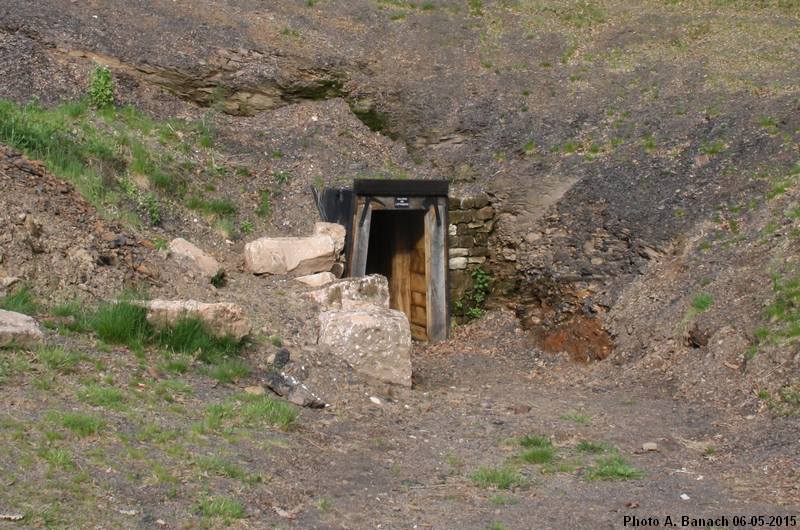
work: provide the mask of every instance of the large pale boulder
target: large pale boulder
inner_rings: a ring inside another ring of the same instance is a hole
[[[332,310],[342,310],[357,309],[369,306],[377,306],[383,308],[389,308],[389,293],[387,277],[375,274],[363,277],[343,279],[323,288],[308,293],[312,300],[318,303],[323,311]]]
[[[320,330],[319,343],[330,348],[331,352],[346,361],[355,371],[383,382],[410,387],[412,383],[411,348],[411,337],[409,323],[404,313],[384,307],[372,305],[358,309],[325,311],[320,314]]]
[[[32,317],[12,311],[0,310],[0,346],[5,346],[10,344],[14,344],[22,346],[29,346],[39,342],[43,339],[43,334],[38,324]]]
[[[142,303],[147,310],[147,319],[153,327],[161,328],[173,325],[183,317],[196,318],[205,324],[209,332],[219,337],[228,336],[240,340],[249,334],[251,330],[251,324],[243,309],[234,303],[205,303],[192,300],[183,301],[159,300],[152,300]]]
[[[190,242],[182,238],[176,238],[171,241],[169,245],[169,249],[172,255],[180,262],[185,263],[206,277],[211,278],[218,274],[221,268],[217,260],[207,254],[202,250]]]
[[[267,274],[282,275],[290,272],[297,276],[307,275],[330,270],[344,246],[344,227],[334,223],[316,223],[314,233],[307,237],[279,237],[275,238],[263,237],[249,243],[245,246],[245,265],[248,271],[258,274]]]

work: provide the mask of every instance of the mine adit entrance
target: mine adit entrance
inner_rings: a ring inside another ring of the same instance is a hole
[[[448,242],[447,238],[448,216],[448,181],[415,180],[355,179],[352,190],[325,190],[317,202],[324,220],[343,223],[347,229],[347,276],[358,277],[370,274],[379,274],[388,277],[391,307],[404,312],[410,322],[412,337],[420,341],[438,342],[448,338],[450,323],[448,292]]]

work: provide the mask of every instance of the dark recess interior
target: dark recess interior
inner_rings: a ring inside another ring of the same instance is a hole
[[[384,211],[376,210],[372,212],[366,269],[366,274],[380,274],[386,276],[389,282],[390,298],[390,307],[405,312],[411,325],[412,336],[419,340],[427,340],[427,287],[425,263],[425,235],[424,221],[425,211]]]

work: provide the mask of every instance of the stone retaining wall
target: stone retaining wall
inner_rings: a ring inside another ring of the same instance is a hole
[[[490,202],[489,197],[484,192],[464,194],[453,194],[449,199],[449,275],[451,300],[453,304],[462,298],[463,294],[472,287],[472,272],[486,262],[489,256],[488,240],[495,223],[495,211]]]

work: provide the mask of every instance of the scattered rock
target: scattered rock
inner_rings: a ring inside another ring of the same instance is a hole
[[[171,253],[179,262],[183,262],[196,270],[206,277],[211,278],[219,274],[221,268],[217,260],[210,256],[193,244],[182,238],[175,238],[169,244],[169,249]]]
[[[249,386],[244,388],[244,392],[248,394],[255,395],[264,395],[265,391],[263,387],[259,386]]]
[[[653,442],[647,442],[642,445],[642,450],[646,452],[653,451],[658,451],[658,447],[657,443]]]
[[[355,371],[383,382],[410,387],[412,374],[411,357],[411,339],[409,323],[404,313],[384,307],[376,306],[369,306],[359,309],[325,311],[320,314],[320,329],[319,344],[330,347],[332,353],[346,361]]]
[[[708,329],[700,326],[698,323],[695,323],[688,331],[686,337],[686,345],[695,348],[701,348],[707,346],[709,342],[710,334]]]
[[[309,275],[296,278],[296,281],[308,285],[312,287],[321,287],[330,284],[336,280],[336,276],[331,272],[322,272],[315,274]]]
[[[13,343],[22,346],[28,346],[40,342],[43,338],[43,334],[37,323],[32,317],[12,311],[0,310],[0,346],[5,346]]]
[[[10,276],[8,277],[4,277],[0,278],[0,291],[3,291],[7,289],[20,281],[17,277]]]
[[[307,275],[325,271],[330,271],[344,246],[344,227],[334,223],[316,223],[313,235],[306,237],[286,237],[272,238],[264,237],[248,243],[245,247],[245,265],[247,270],[255,274],[268,274],[281,275],[291,272],[299,276]]]
[[[230,336],[239,341],[251,332],[251,324],[241,307],[232,303],[205,303],[192,300],[185,301],[153,300],[141,303],[148,309],[147,319],[153,326],[162,327],[171,325],[184,317],[197,318],[205,324],[210,332],[217,336]]]
[[[291,354],[288,349],[284,348],[280,348],[276,353],[272,362],[273,366],[280,369],[287,365],[289,363]]]
[[[369,398],[371,402],[377,405],[382,405],[382,402],[380,398],[373,396],[372,396]]]
[[[323,408],[327,406],[325,402],[317,396],[303,383],[293,376],[282,373],[270,372],[265,379],[265,385],[276,394],[299,406],[314,408]]]
[[[389,299],[388,280],[382,275],[370,275],[359,278],[350,278],[342,280],[324,288],[308,293],[311,298],[320,305],[323,311],[338,309],[346,310],[363,308],[368,306],[389,307]]]

